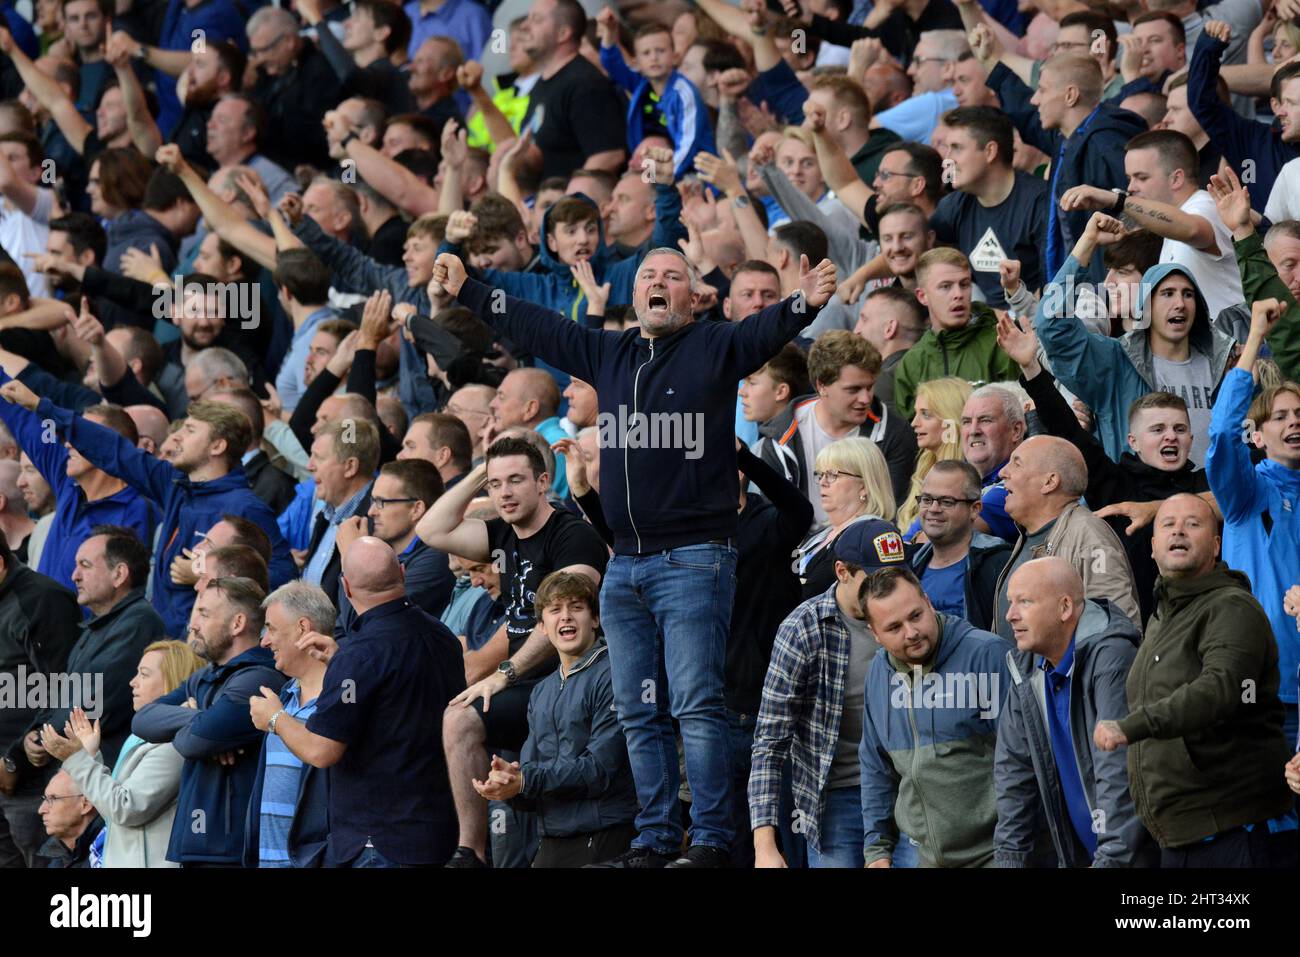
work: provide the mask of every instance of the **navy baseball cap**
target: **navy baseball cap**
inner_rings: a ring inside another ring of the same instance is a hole
[[[907,549],[897,526],[885,520],[872,518],[860,520],[851,524],[841,532],[835,542],[834,549],[835,558],[859,566],[870,572],[893,566],[908,566]]]

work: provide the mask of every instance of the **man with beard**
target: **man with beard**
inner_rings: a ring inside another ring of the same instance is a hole
[[[171,742],[183,758],[176,817],[166,858],[183,866],[238,866],[242,860],[246,814],[257,769],[261,735],[250,717],[249,702],[263,686],[277,692],[286,680],[275,668],[273,652],[259,646],[266,613],[261,606],[265,595],[255,582],[239,578],[214,579],[195,602],[188,632],[190,647],[210,664],[187,679],[182,686],[138,710],[132,722],[132,732],[149,743]]]
[[[20,453],[17,486],[31,515],[36,516],[36,523],[27,543],[27,562],[29,566],[39,568],[41,557],[55,518],[55,500],[52,488],[26,453]]]
[[[246,416],[236,408],[212,402],[194,402],[186,418],[168,444],[176,443],[171,462],[159,460],[136,448],[134,441],[40,398],[20,382],[12,381],[0,386],[0,396],[52,422],[61,437],[91,464],[120,479],[161,506],[163,517],[154,557],[152,600],[167,624],[168,634],[182,634],[194,601],[193,589],[172,582],[169,571],[176,555],[229,512],[250,519],[266,531],[272,542],[271,582],[274,588],[293,577],[292,559],[270,508],[252,493],[240,461],[249,444],[251,427]]]
[[[245,70],[246,58],[233,42],[208,43],[203,49],[194,52],[183,76],[184,98],[184,110],[170,141],[178,145],[183,155],[189,162],[212,170],[220,165],[207,150],[208,124],[214,106],[222,96],[239,90]]]
[[[835,266],[825,258],[815,268],[802,258],[800,287],[794,295],[739,323],[695,323],[692,312],[699,303],[694,266],[679,251],[662,247],[646,254],[637,271],[632,295],[641,335],[587,330],[563,315],[493,291],[488,285],[467,279],[463,263],[450,253],[437,256],[433,280],[506,338],[550,364],[593,385],[600,400],[602,484],[624,494],[607,496],[603,507],[616,543],[601,601],[611,643],[615,696],[627,740],[642,811],[632,849],[609,864],[616,867],[725,866],[733,835],[729,748],[724,699],[724,662],[734,588],[739,491],[734,424],[735,382],[767,361],[816,316],[835,290]],[[679,859],[683,833],[676,798],[680,774],[676,749],[663,747],[672,736],[672,716],[680,720],[693,801],[690,851]],[[646,429],[668,433],[667,441],[647,441]]]

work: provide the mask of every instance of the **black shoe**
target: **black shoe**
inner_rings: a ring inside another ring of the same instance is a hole
[[[469,847],[459,846],[443,867],[448,868],[482,869],[487,867],[486,863]]]
[[[729,853],[724,849],[702,845],[696,845],[690,847],[684,855],[665,865],[669,868],[726,868],[729,863]]]
[[[666,867],[674,860],[675,854],[662,854],[651,849],[639,847],[633,847],[620,855],[607,861],[593,864],[586,866],[596,868],[622,868],[655,869]]]

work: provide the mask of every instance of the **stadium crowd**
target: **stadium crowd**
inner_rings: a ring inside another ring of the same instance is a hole
[[[0,867],[1295,867],[1300,830],[1300,0],[696,0],[691,6],[596,0],[289,0],[19,0],[0,9]]]

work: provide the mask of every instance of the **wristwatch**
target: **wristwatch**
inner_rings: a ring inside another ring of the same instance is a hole
[[[740,194],[733,199],[732,201],[735,206],[739,208],[744,208],[749,206],[751,201],[748,195],[744,194]]]
[[[1116,196],[1116,201],[1112,206],[1109,211],[1112,215],[1117,216],[1121,215],[1124,211],[1125,205],[1130,194],[1122,188],[1116,187],[1111,190]]]
[[[18,769],[16,762],[11,758],[6,755],[3,759],[3,763],[6,771],[11,774],[16,774]]]
[[[268,723],[268,729],[269,733],[274,734],[276,733],[276,724],[279,717],[284,713],[284,709],[280,709],[271,716]]]
[[[342,140],[340,145],[345,150],[352,140],[358,139],[358,134],[354,131],[349,131]]]
[[[517,683],[518,677],[515,667],[511,661],[508,659],[499,664],[497,668],[498,673],[505,674],[507,681],[507,687],[513,686]]]

